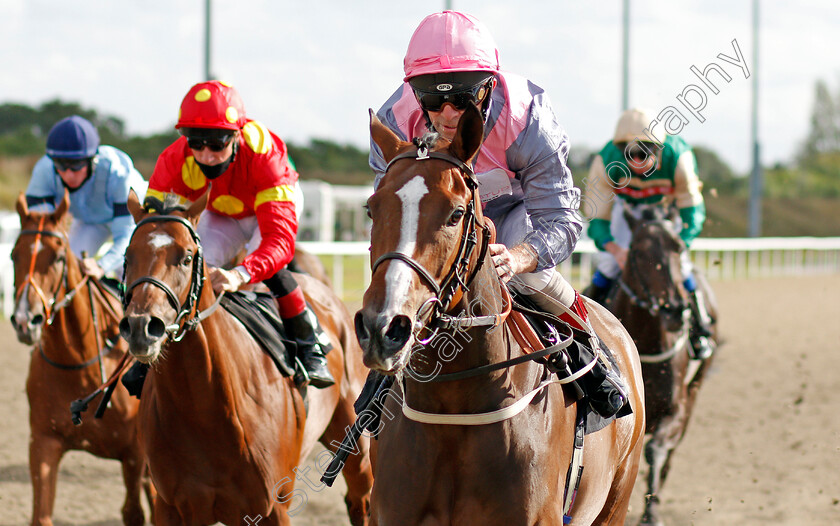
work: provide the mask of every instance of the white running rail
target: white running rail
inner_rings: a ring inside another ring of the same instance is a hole
[[[711,280],[719,280],[816,274],[840,273],[840,238],[795,237],[791,238],[699,238],[692,245],[692,256],[696,264]],[[346,302],[358,302],[370,280],[369,242],[300,242],[302,248],[321,257],[327,267],[335,289]],[[561,264],[558,269],[580,290],[589,283],[597,251],[591,240],[582,240],[577,246],[573,257]],[[12,313],[14,299],[13,268],[9,255],[15,240],[3,235],[0,242],[0,309],[6,319]]]

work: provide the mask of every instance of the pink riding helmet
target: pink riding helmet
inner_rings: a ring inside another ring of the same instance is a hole
[[[478,71],[498,72],[500,68],[497,48],[494,39],[485,25],[470,15],[454,11],[445,11],[427,16],[416,29],[409,43],[404,61],[405,81],[415,76],[445,72]]]

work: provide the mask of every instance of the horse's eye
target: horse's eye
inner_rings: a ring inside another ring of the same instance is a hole
[[[364,204],[366,205],[363,205],[363,209],[365,210],[367,217],[372,219],[372,217],[369,205],[368,204]]]
[[[450,216],[446,226],[454,226],[458,224],[466,212],[463,208],[459,207],[454,210]]]
[[[187,254],[184,258],[182,264],[186,266],[191,264],[193,260],[193,255],[191,254]]]

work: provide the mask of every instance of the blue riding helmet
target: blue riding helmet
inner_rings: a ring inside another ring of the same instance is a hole
[[[61,120],[52,127],[47,138],[46,153],[50,158],[65,159],[81,159],[94,157],[100,144],[100,139],[96,128],[87,119],[74,115]]]

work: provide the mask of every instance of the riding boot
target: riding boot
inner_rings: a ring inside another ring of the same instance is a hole
[[[714,351],[714,347],[710,339],[712,335],[711,328],[711,320],[706,309],[703,293],[699,290],[690,291],[690,308],[692,315],[692,326],[689,331],[691,346],[691,358],[698,360],[705,360],[711,357]]]
[[[599,271],[596,271],[592,277],[592,281],[587,291],[589,298],[605,307],[608,294],[612,287],[614,280],[607,277]]]
[[[609,365],[605,357],[599,356],[584,346],[579,341],[575,352],[570,349],[569,355],[571,368],[573,372],[579,371],[595,360],[592,369],[577,381],[589,400],[591,407],[604,418],[608,418],[618,414],[628,401],[628,390],[618,371]],[[586,327],[582,327],[579,323],[569,324],[574,328],[584,331],[590,335],[590,344],[600,346],[604,345],[599,338],[595,335],[588,323],[588,312],[579,294],[576,293],[575,300],[570,309],[585,322]]]
[[[124,386],[130,395],[140,399],[142,390],[149,365],[136,361],[121,378],[121,382]]]
[[[303,367],[300,378],[296,376],[295,380],[300,385],[309,384],[317,388],[324,388],[334,385],[335,381],[328,367],[326,354],[333,348],[310,307],[306,305],[302,313],[290,318],[283,318],[283,322],[287,332],[287,336],[297,344],[297,358]]]
[[[572,328],[589,335],[588,342],[575,341],[567,350],[569,360],[566,373],[573,374],[591,365],[591,369],[577,380],[578,385],[589,400],[591,407],[606,419],[615,415],[628,403],[628,390],[618,371],[609,366],[606,358],[595,353],[589,346],[603,345],[588,324],[588,312],[582,298],[559,273],[555,273],[547,286],[540,293],[529,296],[539,307],[569,324]],[[572,303],[566,309],[562,308],[566,303]],[[558,298],[566,298],[566,301],[559,301]],[[567,309],[575,315],[568,314]]]

